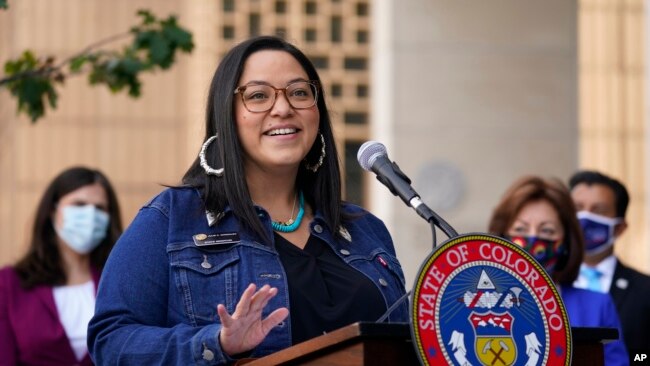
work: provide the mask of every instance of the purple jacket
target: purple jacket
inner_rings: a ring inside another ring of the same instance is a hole
[[[20,286],[19,279],[13,268],[7,267],[0,271],[0,366],[19,365],[65,366],[76,365],[91,366],[92,362],[88,354],[81,361],[77,360],[59,318],[53,295],[53,290],[51,286],[38,286],[30,290],[25,290]],[[99,272],[93,270],[93,278],[96,289],[99,278]]]

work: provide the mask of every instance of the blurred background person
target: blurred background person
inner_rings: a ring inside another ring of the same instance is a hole
[[[99,277],[110,251],[122,231],[120,210],[115,191],[106,176],[97,170],[81,167],[73,167],[62,172],[49,184],[37,206],[28,251],[16,264],[0,270],[0,365],[92,365],[86,346],[87,324],[94,313],[95,296]]]
[[[629,197],[626,187],[619,181],[596,171],[579,171],[570,178],[569,185],[585,241],[585,253],[584,260],[574,286],[610,294],[617,308],[629,354],[644,353],[650,350],[650,277],[627,266],[614,254],[614,244],[628,228],[626,213],[629,201]]]
[[[571,326],[590,327],[607,327],[619,329],[619,340],[605,344],[605,365],[628,365],[629,361],[623,340],[620,324],[613,302],[609,295],[573,287],[572,285],[577,276],[583,256],[584,245],[581,232],[569,191],[560,180],[529,176],[525,176],[514,182],[506,191],[493,212],[488,227],[490,233],[506,238],[522,247],[534,257],[546,270],[558,287],[567,311]]]

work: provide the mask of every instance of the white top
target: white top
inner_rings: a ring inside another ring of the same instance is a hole
[[[93,281],[89,281],[84,284],[54,287],[53,292],[55,303],[57,308],[60,321],[70,342],[72,348],[78,360],[82,360],[86,353],[88,352],[86,343],[88,323],[94,314],[95,300],[95,290]]]
[[[595,266],[593,267],[601,273],[599,280],[600,284],[600,292],[604,293],[608,293],[610,289],[617,261],[616,257],[612,255],[604,259]],[[579,274],[575,282],[574,283],[574,287],[581,288],[585,289],[588,288],[588,280],[583,274]],[[581,268],[585,267],[589,267],[585,263],[581,263]]]

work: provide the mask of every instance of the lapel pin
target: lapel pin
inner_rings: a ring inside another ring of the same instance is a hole
[[[206,218],[208,222],[208,226],[212,227],[214,225],[219,221],[225,216],[225,213],[223,212],[214,213],[206,210]]]
[[[351,242],[351,236],[347,229],[342,226],[340,226],[339,229],[339,233],[343,238],[349,242]]]

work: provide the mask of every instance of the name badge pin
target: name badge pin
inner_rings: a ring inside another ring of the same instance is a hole
[[[240,238],[237,232],[231,232],[229,233],[225,233],[207,234],[201,233],[193,235],[193,240],[195,245],[199,247],[221,246],[226,245],[235,244],[240,242]]]

